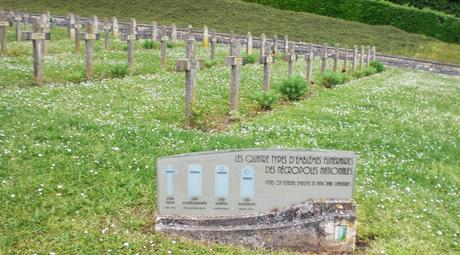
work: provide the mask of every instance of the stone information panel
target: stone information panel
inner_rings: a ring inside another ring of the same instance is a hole
[[[310,251],[330,253],[350,253],[354,251],[356,236],[356,205],[352,197],[355,177],[356,154],[352,152],[327,150],[273,149],[248,149],[244,150],[207,152],[179,155],[161,158],[157,161],[157,217],[155,227],[156,231],[189,238],[205,242],[215,242],[223,244],[241,245],[256,248],[285,249],[299,251]]]
[[[337,151],[307,150],[243,150],[240,151],[196,153],[162,158],[158,160],[158,213],[162,215],[205,216],[228,216],[261,213],[274,209],[286,207],[313,199],[325,199],[338,200],[351,199],[352,195],[355,170],[356,154],[351,152]]]

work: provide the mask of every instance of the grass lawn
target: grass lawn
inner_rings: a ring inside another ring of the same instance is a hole
[[[228,124],[230,68],[219,65],[198,72],[196,99],[197,124],[201,129],[182,130],[183,112],[184,74],[171,71],[175,58],[182,57],[185,51],[181,44],[172,49],[168,71],[158,71],[158,50],[137,49],[139,69],[134,75],[114,80],[105,74],[110,62],[124,62],[126,57],[121,41],[108,53],[101,48],[102,42],[97,43],[96,62],[100,69],[98,80],[78,83],[69,72],[83,73],[83,56],[71,54],[72,47],[61,30],[61,39],[50,44],[50,56],[45,58],[45,79],[49,83],[42,87],[31,87],[31,59],[27,42],[11,45],[19,55],[2,58],[0,62],[0,238],[0,254],[102,254],[217,254],[262,254],[268,251],[218,245],[205,245],[153,233],[156,201],[156,158],[163,156],[196,151],[237,148],[266,148],[283,147],[335,149],[356,151],[359,155],[355,196],[358,206],[358,243],[363,244],[366,254],[459,254],[460,218],[460,131],[460,78],[408,70],[389,69],[385,72],[351,82],[329,90],[313,86],[308,97],[301,101],[276,106],[274,111],[256,113],[253,93],[262,89],[262,66],[257,64],[242,66],[241,81],[240,120]],[[273,67],[273,84],[279,83],[287,73],[287,63],[278,60]],[[306,63],[302,60],[296,63],[296,73],[303,74]],[[218,47],[220,63],[229,49]],[[209,59],[209,50],[199,48],[199,56]],[[13,76],[7,73],[15,68],[19,70]],[[315,71],[320,66],[315,61]]]
[[[421,35],[413,34],[388,26],[374,26],[306,13],[279,10],[265,6],[233,0],[217,0],[213,1],[201,0],[177,0],[173,1],[163,0],[148,1],[144,0],[124,0],[116,1],[110,0],[90,1],[78,0],[74,1],[56,0],[51,1],[7,0],[0,0],[0,6],[7,8],[11,7],[16,9],[39,12],[43,12],[48,9],[55,14],[66,15],[71,12],[84,16],[97,15],[101,18],[116,16],[120,19],[125,20],[134,17],[140,22],[150,23],[154,20],[161,24],[170,24],[174,22],[180,27],[186,27],[189,23],[200,29],[205,23],[210,28],[223,32],[233,31],[240,34],[245,34],[250,30],[254,36],[265,32],[270,38],[275,32],[280,36],[288,34],[290,39],[321,44],[323,43],[349,45],[351,48],[353,44],[375,45],[379,52],[454,63],[460,63],[460,54],[453,54],[460,51],[460,45],[447,43]]]

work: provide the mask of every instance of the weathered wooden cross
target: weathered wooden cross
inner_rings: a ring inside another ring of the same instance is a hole
[[[272,51],[272,55],[276,55],[278,51],[278,36],[275,34],[273,38]]]
[[[41,22],[43,26],[43,32],[45,33],[49,33],[50,31],[50,22],[49,18],[46,14],[42,14],[41,17]],[[42,52],[43,56],[46,56],[48,53],[48,48],[47,41],[45,40],[43,40],[41,46],[42,44]]]
[[[73,30],[74,35],[75,47],[75,51],[76,53],[80,53],[80,39],[81,41],[79,34],[80,36],[80,30],[82,29],[82,25],[81,25],[79,16],[75,16],[74,19],[75,19],[74,26],[74,32]]]
[[[21,30],[20,23],[22,19],[20,15],[18,14],[17,13],[14,17],[15,25],[15,33],[16,31],[15,40],[17,41],[21,41]]]
[[[206,25],[204,25],[203,30],[203,48],[208,48],[209,42],[209,34],[208,29]]]
[[[361,45],[360,57],[359,62],[359,69],[360,71],[363,67],[364,61],[364,51],[365,53],[364,45]]]
[[[177,28],[175,24],[173,23],[171,26],[171,42],[174,44],[178,43],[177,42]]]
[[[117,17],[112,17],[112,38],[115,39],[119,39],[119,28],[118,21]]]
[[[286,48],[288,51],[285,56],[285,61],[289,62],[288,63],[288,76],[292,76],[294,70],[294,65],[296,58],[295,50],[294,48],[294,44],[291,44],[289,48],[289,44]]]
[[[321,74],[322,74],[326,71],[327,67],[327,61],[329,56],[328,53],[328,48],[327,44],[324,44],[323,47],[321,59]]]
[[[333,72],[337,72],[338,65],[338,61],[340,56],[339,55],[339,48],[338,44],[336,44],[334,52],[333,61]]]
[[[367,46],[367,57],[366,66],[368,67],[370,66],[371,58],[371,47],[369,46]]]
[[[130,72],[133,73],[135,68],[135,59],[134,55],[135,53],[135,49],[134,45],[137,38],[136,31],[137,25],[136,21],[133,17],[128,25],[128,32],[125,38],[126,38],[128,49],[128,67]]]
[[[104,23],[103,27],[104,33],[104,48],[105,50],[109,50],[110,46],[109,47],[109,42],[110,32],[111,26],[109,21],[105,20]]]
[[[75,40],[76,31],[75,30],[75,15],[71,13],[68,16],[68,27],[67,25],[68,31],[69,39],[73,41]]]
[[[355,71],[357,66],[358,56],[358,46],[356,45],[354,45],[353,52],[352,68],[352,71]]]
[[[240,67],[244,61],[240,56],[240,43],[239,39],[232,39],[230,47],[230,56],[225,58],[225,65],[231,66],[232,70],[231,75],[231,86],[230,93],[231,91],[230,102],[230,114],[235,114],[238,109],[238,98],[240,82]]]
[[[46,40],[50,40],[52,35],[48,32],[44,32],[44,27],[38,18],[33,20],[33,32],[23,32],[23,36],[24,40],[32,40],[33,46],[33,57],[34,79],[36,85],[41,85],[43,81],[42,80],[42,48],[41,44]]]
[[[191,128],[191,122],[193,114],[194,94],[196,78],[196,74],[197,70],[202,69],[204,65],[204,61],[196,59],[195,45],[195,41],[192,37],[186,40],[187,46],[185,59],[180,59],[176,61],[176,71],[181,72],[185,72],[186,76],[185,97],[185,120],[184,127],[187,129]]]
[[[284,46],[283,50],[284,48],[284,53],[287,54],[288,54],[289,50],[289,44],[288,35],[285,35],[284,38]]]
[[[7,20],[7,15],[2,10],[0,13],[0,45],[1,55],[6,56],[7,54],[7,29],[10,25],[8,21]]]
[[[160,67],[161,69],[165,69],[167,65],[167,44],[169,39],[167,35],[166,27],[164,26],[162,26],[161,31],[161,37],[160,42],[161,40],[160,58]]]
[[[87,80],[92,80],[94,75],[93,70],[93,64],[94,44],[93,40],[99,40],[99,34],[94,32],[94,25],[92,21],[88,21],[87,25],[86,26],[86,33],[80,33],[80,37],[85,40],[86,44],[86,76]]]
[[[346,72],[348,67],[347,68],[348,57],[349,59],[349,54],[350,48],[349,50],[348,45],[345,45],[345,55],[343,63],[342,71],[345,72]]]
[[[309,47],[308,53],[305,55],[307,63],[307,67],[306,76],[307,84],[311,84],[312,78],[312,62],[314,58],[313,49],[313,47],[311,43],[310,42],[308,49]]]
[[[158,40],[158,26],[156,22],[154,20],[151,25],[151,40],[155,42],[159,41]]]
[[[252,33],[250,32],[248,32],[247,35],[246,49],[246,53],[247,55],[251,55],[253,51],[253,40]]]
[[[211,37],[211,61],[214,61],[216,57],[216,52],[217,40],[216,33],[213,29]]]
[[[260,56],[264,56],[266,55],[265,51],[266,43],[266,37],[265,33],[262,33],[261,37],[260,52]]]
[[[187,37],[188,35],[187,39],[190,38],[194,38],[193,33],[193,27],[190,23],[187,28],[188,32]]]
[[[263,71],[264,69],[263,78],[263,90],[266,92],[270,91],[270,77],[271,65],[273,62],[273,58],[271,53],[270,46],[268,43],[266,46],[268,48],[264,50],[264,55],[261,55],[260,60],[260,64],[263,64],[264,66]]]

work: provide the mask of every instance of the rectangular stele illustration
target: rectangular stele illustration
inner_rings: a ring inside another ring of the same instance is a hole
[[[215,180],[214,191],[215,189],[214,195],[217,197],[227,197],[229,192],[229,167],[226,165],[217,165],[215,168]]]
[[[187,166],[188,170],[188,195],[191,197],[197,197],[202,195],[202,166],[198,164],[191,164]]]

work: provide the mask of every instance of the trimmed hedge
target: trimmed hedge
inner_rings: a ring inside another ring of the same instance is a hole
[[[424,34],[444,41],[460,43],[460,19],[453,16],[426,9],[420,9],[413,7],[397,5],[386,1],[370,0],[363,0],[359,1],[355,0],[260,0],[243,0],[271,6],[275,8],[303,12],[309,12],[321,15],[356,21],[373,25],[390,25],[399,28],[408,32]]]
[[[460,1],[456,0],[387,0],[394,3],[402,5],[406,4],[412,6],[419,8],[430,8],[434,10],[442,11],[447,13],[452,14],[458,17],[460,17]]]

